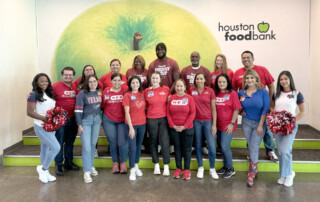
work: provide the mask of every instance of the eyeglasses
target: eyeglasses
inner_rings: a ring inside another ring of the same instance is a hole
[[[64,74],[61,76],[66,77],[73,77],[75,75],[71,74]]]
[[[85,69],[85,71],[89,72],[90,71],[95,71],[92,69]]]

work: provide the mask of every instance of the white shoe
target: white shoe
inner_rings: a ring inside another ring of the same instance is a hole
[[[45,174],[47,178],[48,182],[52,182],[56,181],[56,177],[51,175],[49,172],[49,170],[47,170],[46,169]]]
[[[90,175],[90,172],[84,172],[84,179],[85,183],[91,183],[92,181],[92,179]]]
[[[293,184],[293,180],[295,176],[295,172],[293,170],[292,173],[288,176],[285,178],[284,186],[289,187],[291,187]]]
[[[174,153],[174,146],[172,144],[170,147],[170,154]]]
[[[42,168],[44,166],[40,165],[38,166],[36,167],[38,168],[36,168],[39,175],[39,180],[44,183],[48,183],[48,181],[46,173]]]
[[[159,163],[156,163],[154,167],[154,175],[160,175],[161,173]]]
[[[207,147],[203,147],[202,150],[203,154],[208,155],[209,152]]]
[[[166,164],[164,165],[163,176],[170,176],[170,172],[168,164]]]
[[[98,152],[96,148],[95,151],[94,157],[98,157],[98,155],[99,157]]]
[[[144,175],[143,174],[141,170],[139,169],[138,164],[135,164],[135,168],[136,176],[140,177]]]
[[[285,183],[285,179],[287,178],[279,178],[277,182],[278,184],[283,185]]]
[[[92,168],[92,169],[90,173],[92,176],[97,176],[98,174],[97,170],[93,167]]]
[[[136,179],[136,169],[135,168],[131,168],[130,171],[129,180],[131,181],[135,181]]]
[[[214,179],[219,179],[219,177],[217,173],[216,172],[215,168],[210,168],[209,173],[212,177]]]
[[[198,170],[197,174],[197,178],[202,179],[203,177],[204,172],[204,168],[203,167],[199,167]]]

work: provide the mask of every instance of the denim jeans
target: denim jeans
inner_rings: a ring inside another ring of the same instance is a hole
[[[162,118],[151,119],[147,118],[147,128],[150,138],[150,150],[152,157],[152,162],[154,163],[158,163],[159,161],[157,145],[158,145],[158,140],[159,140],[161,147],[161,151],[163,156],[163,160],[164,164],[169,164],[170,162],[170,147],[168,129],[168,122],[166,117],[162,117]]]
[[[184,167],[185,171],[190,169],[191,157],[192,147],[194,132],[194,128],[188,129],[183,130],[182,132],[178,132],[176,131],[172,128],[170,128],[170,134],[171,134],[174,146],[175,155],[176,167],[182,170],[182,155],[184,159]]]
[[[232,152],[230,148],[230,144],[232,140],[234,133],[232,133],[228,135],[225,131],[217,130],[218,142],[221,146],[222,155],[223,159],[224,167],[227,168],[233,168],[232,157]]]
[[[266,128],[265,134],[263,140],[265,146],[266,152],[267,153],[273,151],[274,151],[275,147],[274,139],[273,138],[273,134],[269,129],[267,126]],[[265,122],[266,127],[268,124],[267,119],[266,118]]]
[[[82,123],[83,133],[80,135],[82,144],[82,154],[83,170],[84,172],[88,172],[92,170],[93,165],[94,161],[94,156],[96,144],[97,143],[100,129],[101,121],[101,113],[94,115],[88,115],[86,118],[82,119]]]
[[[109,143],[110,147],[110,152],[112,157],[112,161],[115,162],[119,162],[119,153],[120,155],[120,163],[125,162],[127,161],[128,151],[128,139],[126,133],[125,127],[125,123],[123,122],[115,122],[111,120],[104,114],[103,115],[103,128]]]
[[[200,121],[194,120],[194,125],[195,143],[195,147],[198,165],[198,167],[202,167],[203,166],[202,157],[203,156],[202,151],[203,143],[202,145],[203,139],[203,134],[204,134],[206,141],[207,139],[207,144],[209,152],[208,156],[209,160],[210,168],[215,168],[216,149],[215,140],[215,136],[212,135],[211,130],[212,125],[213,121]]]
[[[65,165],[69,165],[72,163],[73,157],[73,152],[74,142],[76,138],[78,129],[78,127],[76,123],[75,117],[73,117],[67,119],[66,124],[57,130],[55,135],[61,147],[59,152],[55,158],[55,165],[63,165],[63,152],[64,154],[64,158],[65,162],[64,163]]]
[[[143,139],[145,134],[146,128],[146,124],[133,126],[135,133],[135,135],[133,139],[130,137],[129,136],[129,127],[126,123],[126,134],[128,139],[129,145],[129,167],[132,168],[135,166],[135,163],[139,163],[139,161],[141,153],[141,147]]]
[[[50,132],[45,131],[43,128],[35,124],[34,125],[34,129],[36,134],[39,138],[41,141],[40,159],[41,163],[42,164],[44,169],[48,169],[49,168],[51,163],[54,159],[57,154],[60,150],[60,146],[59,143],[55,137],[55,135],[56,131]]]
[[[259,137],[257,133],[257,127],[258,129],[259,122],[243,118],[242,121],[242,129],[246,138],[248,146],[249,154],[251,160],[254,164],[258,163],[259,151],[259,147],[264,136],[266,127],[267,126],[263,125],[263,130],[261,135]]]
[[[277,134],[275,135],[278,153],[279,153],[279,163],[280,177],[283,178],[287,177],[288,176],[292,173],[292,147],[298,128],[298,126],[296,122],[295,125],[295,129],[293,130],[293,134],[289,134],[285,136],[283,135]]]

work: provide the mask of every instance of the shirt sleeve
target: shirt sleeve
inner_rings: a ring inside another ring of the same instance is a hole
[[[74,113],[75,111],[75,116],[77,124],[78,125],[82,125],[82,119],[84,103],[84,99],[85,99],[83,90],[81,91],[80,91],[76,98],[76,104],[75,109]]]
[[[180,70],[177,62],[175,61],[174,60],[172,66],[173,64],[173,75],[177,73],[180,73]]]
[[[193,123],[196,113],[196,109],[194,100],[192,96],[188,96],[189,102],[189,114],[184,125],[185,128],[191,128],[189,127],[193,125]]]
[[[270,102],[270,98],[267,90],[266,89],[262,89],[263,102],[263,106],[262,113],[261,115],[265,115],[269,112]]]
[[[123,99],[122,105],[125,106],[130,106],[130,97],[129,93],[125,93]]]
[[[210,100],[216,100],[216,97],[214,92],[213,89],[209,88],[210,90]]]
[[[238,98],[237,93],[234,91],[232,91],[231,94],[232,103],[232,107],[233,111],[235,111],[241,109],[242,109],[241,102],[240,104],[239,97]]]
[[[27,102],[28,103],[36,103],[37,102],[35,94],[35,92],[31,92],[28,97]]]
[[[237,71],[236,71],[233,76],[232,81],[232,85],[235,90],[238,91],[239,88],[237,78]]]
[[[297,96],[297,104],[299,105],[303,103],[304,103],[304,99],[303,95],[299,92]]]
[[[228,69],[228,75],[230,79],[231,84],[233,82],[234,72],[230,69]]]
[[[206,75],[206,84],[209,88],[212,82],[212,79],[210,71],[206,68],[205,67],[205,72],[204,72]]]
[[[267,86],[273,83],[274,81],[274,79],[269,72],[267,68],[264,68],[263,71],[264,71],[265,81]]]
[[[174,124],[171,113],[170,108],[171,104],[172,96],[171,97],[167,104],[167,115],[168,123],[170,128],[173,128]]]

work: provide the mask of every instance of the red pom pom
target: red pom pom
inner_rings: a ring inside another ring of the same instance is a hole
[[[284,111],[273,111],[267,115],[268,125],[269,129],[275,134],[279,134],[283,135],[292,134],[295,127],[295,117],[292,117],[292,115],[290,112]]]
[[[47,132],[51,132],[56,130],[65,125],[67,117],[67,113],[63,108],[59,107],[56,107],[52,109],[47,111],[46,116],[48,120],[42,124],[44,128]]]

